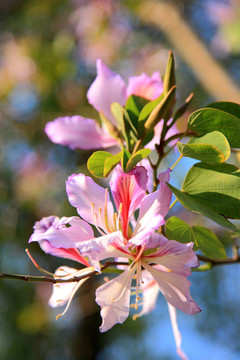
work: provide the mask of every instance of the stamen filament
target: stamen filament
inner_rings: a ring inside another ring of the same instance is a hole
[[[88,278],[87,278],[80,280],[73,289],[73,290],[66,306],[64,311],[56,316],[56,320],[60,317],[66,314],[66,313],[69,308],[73,298],[77,291],[80,287]]]

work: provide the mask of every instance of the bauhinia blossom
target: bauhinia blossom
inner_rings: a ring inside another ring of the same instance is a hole
[[[139,166],[126,173],[118,165],[114,170],[110,183],[110,187],[114,205],[111,201],[108,191],[95,183],[92,179],[82,174],[70,176],[66,184],[67,193],[70,202],[76,209],[81,218],[74,217],[62,219],[50,229],[44,232],[35,232],[29,241],[38,241],[44,250],[43,241],[47,242],[53,255],[61,256],[60,252],[66,252],[70,249],[76,249],[87,262],[96,266],[98,261],[113,257],[124,257],[130,263],[121,274],[98,288],[96,292],[96,302],[101,306],[101,314],[103,321],[99,331],[106,331],[116,324],[124,322],[129,313],[132,282],[134,278],[136,289],[135,309],[140,305],[140,295],[143,284],[145,272],[149,273],[169,304],[191,315],[201,310],[192,298],[189,291],[190,283],[186,278],[192,273],[190,268],[198,266],[198,260],[192,249],[193,243],[183,244],[174,241],[170,241],[157,231],[165,222],[164,218],[168,213],[171,200],[171,192],[165,183],[170,177],[170,171],[160,174],[159,180],[160,182],[159,189],[152,193],[146,195],[147,179],[147,172],[145,168]],[[89,224],[94,225],[99,233],[99,237],[94,237],[92,229]],[[134,215],[136,210],[140,211],[136,220]]]
[[[149,100],[154,100],[161,95],[163,88],[163,84],[159,72],[154,72],[151,77],[144,73],[139,76],[130,77],[127,86],[123,79],[109,68],[99,59],[97,61],[97,76],[88,91],[87,96],[89,103],[98,111],[103,113],[113,125],[117,125],[114,117],[111,111],[111,104],[117,101],[120,105],[124,106],[127,99],[130,95],[137,95],[145,98]],[[95,120],[83,117],[79,115],[60,117],[46,124],[45,131],[52,142],[63,145],[66,145],[73,149],[77,148],[82,149],[93,149],[106,148],[119,145],[118,141],[112,136],[104,126],[101,128]],[[163,124],[160,123],[155,130],[156,137],[159,139],[159,135]],[[88,140],[91,136],[91,141]]]

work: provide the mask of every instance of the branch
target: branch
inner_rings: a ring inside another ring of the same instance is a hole
[[[236,256],[236,257],[219,260],[217,259],[211,259],[205,256],[201,255],[197,255],[198,259],[201,261],[207,262],[211,264],[212,268],[214,266],[222,265],[233,264],[240,263],[240,256]]]
[[[1,272],[0,273],[0,279],[23,280],[22,281],[44,282],[48,282],[54,284],[58,283],[77,282],[85,278],[90,277],[94,275],[98,275],[100,274],[98,271],[94,270],[91,272],[87,272],[89,273],[79,276],[74,276],[71,278],[66,279],[62,278],[58,278],[47,276],[36,276],[22,275],[12,274]],[[107,262],[101,266],[101,271],[102,271],[106,269],[111,266],[123,265],[127,266],[130,264],[126,262]]]

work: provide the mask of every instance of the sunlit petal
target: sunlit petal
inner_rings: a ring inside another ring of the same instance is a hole
[[[108,192],[106,195],[106,190],[94,182],[91,178],[81,174],[76,175],[74,174],[68,178],[68,180],[66,183],[66,190],[68,195],[69,201],[74,207],[76,207],[79,214],[83,219],[92,224],[96,225],[101,228],[108,232],[106,221],[106,216],[107,214],[107,219],[111,228],[115,227],[114,226],[113,217],[113,207],[110,201]]]
[[[99,59],[98,59],[96,64],[97,68],[97,76],[87,92],[87,97],[90,104],[98,111],[102,111],[107,118],[115,124],[117,123],[113,116],[110,107],[113,102],[117,102],[121,105],[124,105],[126,100],[126,85],[123,79],[118,74],[114,72],[109,68]]]
[[[108,330],[117,323],[123,323],[126,319],[128,317],[129,311],[130,295],[132,278],[135,271],[135,267],[132,267],[123,272],[123,273],[112,280],[99,287],[96,291],[96,302],[101,308],[102,324],[100,328],[100,332],[104,332]]]
[[[117,141],[113,138],[99,126],[95,120],[76,115],[72,116],[62,117],[58,118],[53,121],[47,123],[45,127],[45,131],[48,136],[52,142],[59,144],[68,146],[72,149],[78,148],[86,150],[90,149],[94,149],[105,148],[117,145]]]
[[[143,97],[149,100],[154,100],[158,97],[160,96],[163,91],[163,83],[161,79],[160,74],[159,72],[154,72],[151,77],[144,73],[143,73],[139,76],[130,77],[129,80],[127,88],[127,95],[128,97],[133,94],[136,95]]]
[[[192,298],[189,291],[190,283],[186,277],[182,276],[170,271],[162,271],[151,266],[143,262],[143,265],[151,274],[157,283],[161,292],[164,296],[167,301],[173,306],[177,308],[190,315],[192,315],[202,310],[198,306]]]

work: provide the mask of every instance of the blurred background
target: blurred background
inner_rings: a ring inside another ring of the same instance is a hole
[[[59,116],[78,114],[95,118],[97,113],[87,104],[86,92],[96,74],[95,59],[100,58],[127,80],[128,76],[157,71],[164,72],[169,50],[175,53],[179,104],[193,91],[195,96],[190,109],[195,110],[214,100],[240,101],[240,0],[178,0],[174,1],[94,0],[0,0],[0,164],[1,168],[0,185],[0,267],[1,271],[22,274],[38,274],[24,251],[36,220],[48,215],[69,216],[75,215],[75,210],[68,203],[65,191],[65,181],[69,175],[82,171],[87,173],[86,161],[92,152],[73,151],[50,142],[44,132],[45,123]],[[160,294],[156,310],[148,316],[143,317],[134,322],[131,317],[122,325],[117,325],[106,334],[100,334],[98,328],[101,323],[98,306],[94,303],[94,292],[101,279],[88,281],[80,290],[66,315],[56,321],[59,310],[48,308],[48,301],[52,288],[50,284],[39,284],[2,280],[0,284],[0,360],[7,360],[104,360],[129,360],[140,359],[157,360],[178,359],[175,348],[166,302]],[[220,359],[236,360],[240,358],[240,318],[239,314],[240,286],[239,266],[232,265],[227,267],[218,267],[207,273],[194,273],[191,278],[191,293],[203,312],[192,317],[179,312],[179,325],[183,338],[183,347],[190,359]],[[36,243],[28,247],[41,267],[51,271],[64,264],[75,267],[73,263],[43,254]],[[190,223],[203,223],[203,218],[195,217],[178,207],[175,211]],[[230,241],[223,229],[210,224],[228,248]],[[186,172],[180,163],[175,172],[172,181],[178,183]],[[232,161],[239,164],[237,156]],[[180,126],[185,125],[185,117]]]

